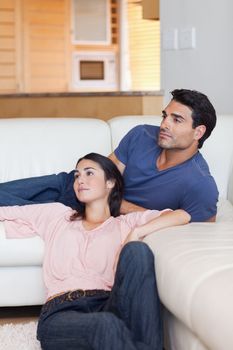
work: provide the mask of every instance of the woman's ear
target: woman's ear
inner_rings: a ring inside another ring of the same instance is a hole
[[[115,185],[115,180],[107,180],[106,184],[108,189],[112,189]]]

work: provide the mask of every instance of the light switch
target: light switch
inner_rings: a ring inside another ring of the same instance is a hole
[[[194,27],[190,28],[182,29],[179,31],[179,49],[192,49],[196,48],[196,31]]]
[[[178,31],[176,28],[172,28],[174,29],[165,30],[162,36],[162,41],[163,49],[166,50],[176,50],[178,47]]]

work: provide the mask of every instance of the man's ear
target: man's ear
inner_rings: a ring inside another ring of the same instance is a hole
[[[114,187],[115,183],[115,181],[110,179],[111,180],[107,180],[106,185],[108,189],[112,189]]]
[[[200,125],[195,128],[194,136],[196,140],[199,140],[204,134],[206,130],[206,126],[204,125]]]

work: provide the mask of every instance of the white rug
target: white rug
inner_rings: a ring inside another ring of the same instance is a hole
[[[28,323],[12,324],[7,324],[0,326],[0,349],[3,350],[41,350],[40,343],[39,343],[36,338],[37,322],[33,321]]]

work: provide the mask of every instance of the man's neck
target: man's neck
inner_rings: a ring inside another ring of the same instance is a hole
[[[188,149],[183,150],[171,149],[163,149],[161,153],[158,157],[156,163],[158,170],[164,170],[178,165],[193,157],[197,152],[199,150],[195,149],[191,149],[187,150]]]

